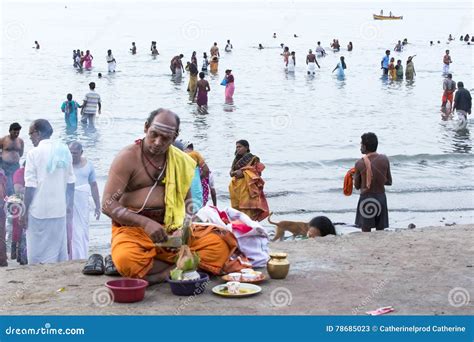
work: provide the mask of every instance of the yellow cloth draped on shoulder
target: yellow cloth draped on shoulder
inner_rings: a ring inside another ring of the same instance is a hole
[[[196,163],[191,157],[174,146],[170,146],[167,153],[167,162],[165,184],[165,210],[164,225],[168,233],[169,233],[181,227],[184,221],[185,215],[185,200],[195,173]]]
[[[112,235],[111,252],[114,263],[120,274],[125,277],[142,278],[146,276],[152,267],[155,259],[171,264],[175,262],[178,249],[169,249],[156,246],[142,227],[136,226],[121,226],[113,221],[112,226]],[[214,274],[220,274],[238,271],[244,268],[251,267],[244,255],[238,249],[238,242],[234,235],[229,231],[223,228],[208,224],[192,223],[189,245],[191,250],[200,256],[199,268]],[[173,146],[168,149],[165,185],[165,204],[164,225],[168,234],[183,226],[185,215],[185,199],[193,178],[196,166],[196,162],[186,154]]]

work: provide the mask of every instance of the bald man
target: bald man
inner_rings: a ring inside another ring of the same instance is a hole
[[[83,156],[83,148],[80,142],[70,142],[69,147],[72,157],[75,178],[74,205],[73,220],[68,225],[68,244],[69,258],[72,260],[83,259],[87,259],[89,244],[89,197],[91,193],[95,206],[95,217],[97,221],[100,218],[101,210],[99,194],[95,171],[92,163]]]
[[[316,56],[312,51],[310,48],[306,59],[306,63],[308,68],[307,73],[309,75],[314,75],[315,73],[316,65],[319,69],[320,67],[317,61]]]
[[[191,213],[193,209],[189,191],[197,162],[173,145],[179,133],[180,119],[175,113],[165,109],[159,109],[151,112],[144,126],[145,137],[126,147],[120,152],[112,163],[103,196],[102,211],[112,219],[112,258],[118,272],[125,277],[144,278],[151,283],[161,282],[166,279],[175,262],[178,249],[160,245],[168,240],[168,236],[180,236],[186,213]],[[214,274],[222,274],[224,268],[231,263],[230,257],[237,247],[237,240],[230,232],[215,226],[194,223],[192,236],[187,245],[200,256],[200,268]],[[234,265],[233,270],[242,268]]]
[[[29,136],[34,148],[27,153],[25,172],[25,195],[24,199],[25,213],[21,216],[22,226],[26,228],[28,264],[51,263],[61,262],[68,260],[67,247],[67,221],[71,219],[74,202],[74,186],[75,178],[73,170],[71,154],[67,146],[60,141],[51,139],[53,129],[50,123],[44,119],[39,119],[32,122],[29,128]]]

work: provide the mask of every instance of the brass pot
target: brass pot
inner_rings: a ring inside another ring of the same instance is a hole
[[[270,259],[267,264],[267,269],[269,276],[273,279],[285,279],[289,272],[290,264],[287,258],[287,253],[270,253]]]

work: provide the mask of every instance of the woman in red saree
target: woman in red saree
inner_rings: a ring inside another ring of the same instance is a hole
[[[269,211],[268,204],[263,191],[264,183],[261,174],[265,167],[260,161],[258,157],[250,153],[249,144],[246,140],[238,140],[236,144],[235,158],[232,164],[230,175],[232,178],[229,187],[232,208],[240,211],[248,215],[252,220],[261,221],[268,217]]]

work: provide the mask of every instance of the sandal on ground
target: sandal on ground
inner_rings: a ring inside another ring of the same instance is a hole
[[[111,255],[107,255],[105,258],[105,275],[112,276],[118,276],[120,275],[115,266],[112,259]]]
[[[105,270],[103,257],[99,254],[93,254],[88,258],[87,262],[82,271],[83,274],[88,275],[103,275]]]

